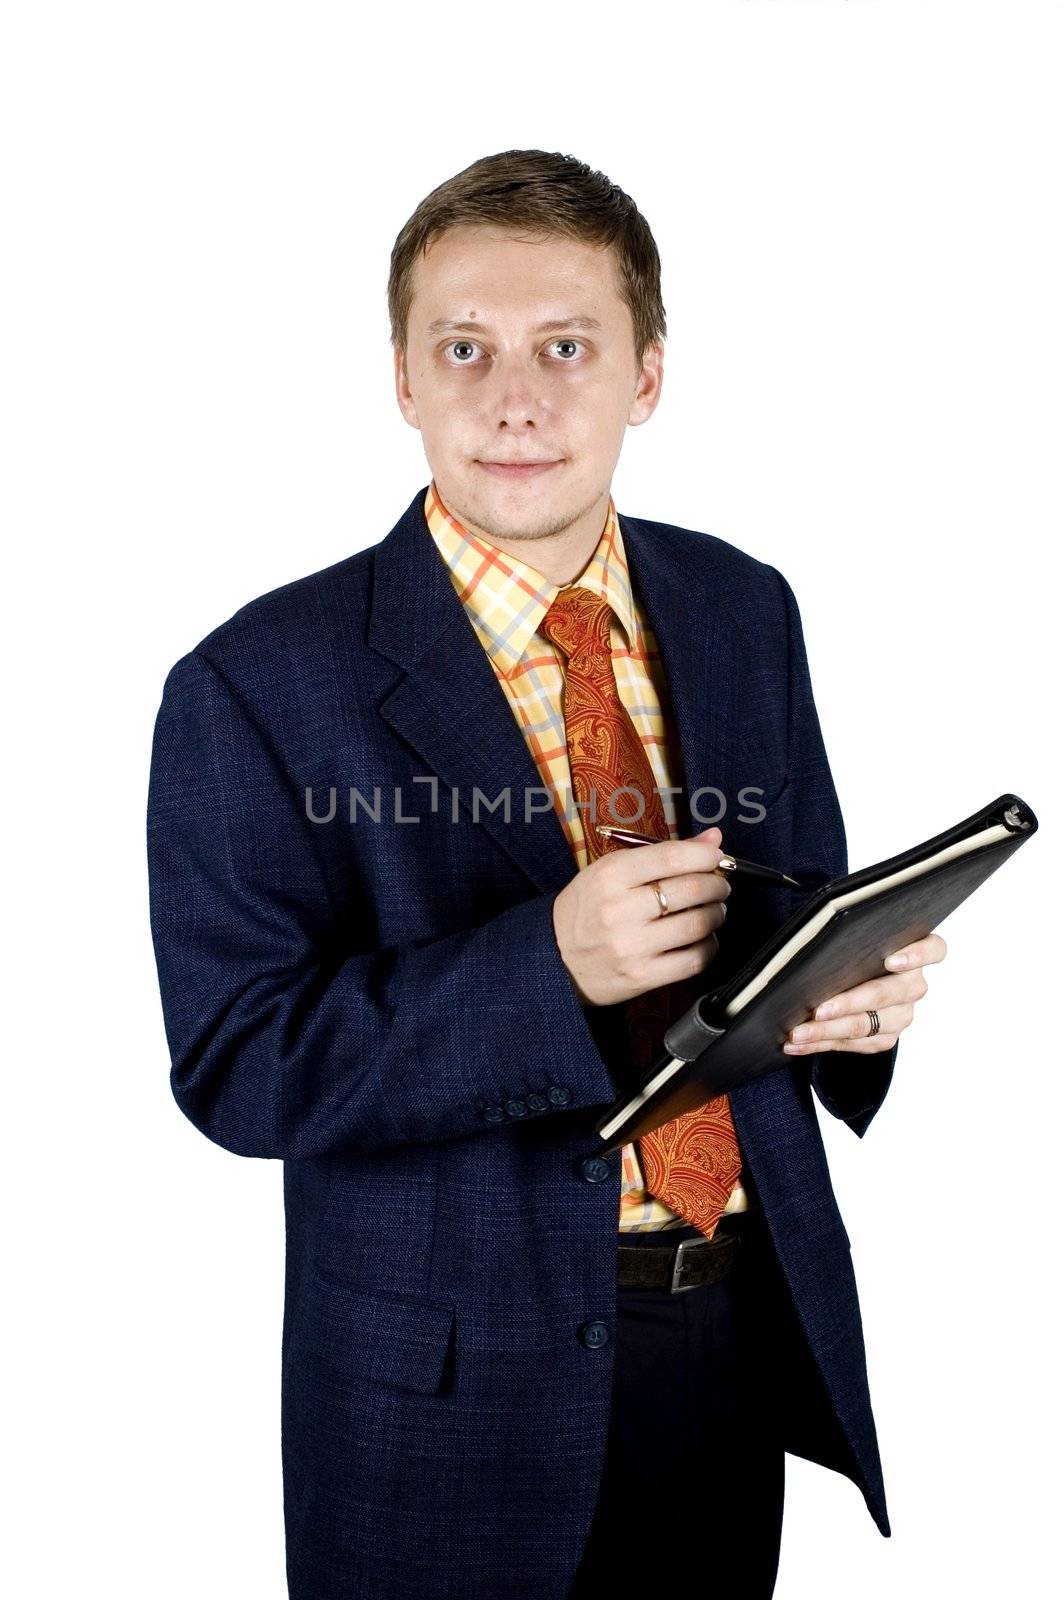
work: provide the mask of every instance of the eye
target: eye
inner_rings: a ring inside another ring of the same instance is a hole
[[[580,341],[569,338],[564,338],[553,341],[553,347],[567,347],[571,349],[577,349],[582,348]]]
[[[461,339],[456,341],[452,341],[446,348],[448,352],[453,351],[463,351],[467,352],[475,350],[479,347],[472,341],[465,339]],[[457,360],[455,364],[471,364],[469,359],[465,355],[461,355]]]

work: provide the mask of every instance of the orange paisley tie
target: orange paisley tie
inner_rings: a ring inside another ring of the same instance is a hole
[[[549,608],[538,630],[556,646],[566,660],[563,704],[573,797],[580,806],[589,862],[611,849],[629,848],[596,833],[591,820],[619,824],[662,840],[670,837],[661,797],[643,744],[619,693],[613,669],[610,642],[611,606],[585,587],[562,588]],[[740,1174],[741,1157],[727,1096],[722,1094],[638,1139],[647,1191],[711,1238]],[[649,1068],[663,1051],[663,1035],[672,1021],[690,1007],[706,986],[700,974],[694,979],[666,985],[632,998],[625,1005],[634,1068]],[[639,802],[632,789],[644,798],[644,811],[638,815]],[[623,788],[613,807],[610,799]]]

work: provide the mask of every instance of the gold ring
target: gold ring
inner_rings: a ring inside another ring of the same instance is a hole
[[[653,880],[650,885],[654,890],[660,907],[659,916],[663,916],[669,914],[669,907],[667,899],[664,892],[661,887],[659,882]]]

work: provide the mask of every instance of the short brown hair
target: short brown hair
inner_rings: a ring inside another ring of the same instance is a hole
[[[420,203],[398,235],[391,253],[388,291],[392,345],[405,351],[412,291],[412,269],[419,255],[443,232],[455,226],[489,224],[538,237],[561,235],[613,248],[620,273],[620,290],[632,316],[637,360],[641,361],[648,345],[666,334],[665,312],[661,296],[659,254],[649,226],[630,197],[603,174],[572,156],[556,152],[514,149],[483,157],[436,187]]]

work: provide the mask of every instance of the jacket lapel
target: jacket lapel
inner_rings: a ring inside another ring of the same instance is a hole
[[[711,825],[699,819],[692,823],[689,811],[690,798],[700,787],[726,791],[735,766],[734,694],[736,685],[735,629],[714,581],[711,540],[693,541],[686,535],[677,536],[667,525],[634,520],[617,513],[631,578],[657,642],[675,720],[679,749],[672,762],[674,783],[684,787],[674,800],[680,837],[686,837]],[[714,816],[720,807],[716,794],[705,794],[697,800],[700,815]]]
[[[474,791],[480,789],[478,820],[540,890],[556,893],[574,876],[575,864],[565,833],[541,784],[541,777],[488,658],[466,615],[426,523],[422,508],[427,486],[419,492],[376,552],[368,642],[405,673],[378,708],[384,720],[415,750],[441,784],[439,807],[450,808],[452,788],[466,811],[473,816]],[[622,516],[619,521],[632,579],[659,644],[678,731],[683,768],[673,776],[684,792],[675,799],[680,834],[692,831],[685,801],[694,787],[721,782],[712,772],[713,757],[727,733],[725,704],[720,695],[722,672],[727,682],[727,623],[715,617],[705,567],[695,571],[661,526],[642,524]],[[497,796],[510,795],[510,821],[502,808],[488,809]],[[525,819],[526,790],[531,805],[547,807]],[[702,809],[713,810],[712,796]]]

